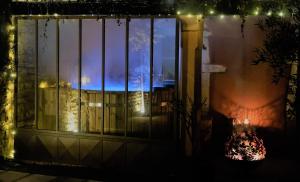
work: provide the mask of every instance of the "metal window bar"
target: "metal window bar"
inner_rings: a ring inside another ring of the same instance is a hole
[[[82,60],[82,19],[79,19],[79,54],[78,52],[79,56],[79,64],[78,68],[79,74],[78,72],[79,78],[79,91],[78,89],[79,94],[78,103],[79,103],[78,112],[78,132],[81,132],[81,86],[82,86],[81,80]]]
[[[129,49],[129,18],[126,18],[126,22],[125,43],[125,75],[125,122],[124,135],[126,138],[127,134],[127,130],[128,116],[128,67]]]
[[[102,130],[101,133],[102,137],[104,134],[104,121],[105,109],[104,111],[105,105],[105,94],[104,96],[105,92],[104,93],[105,81],[104,79],[105,75],[105,18],[102,18],[102,117],[101,126],[100,126]]]
[[[154,49],[153,51],[154,45],[154,19],[155,18],[151,17],[150,26],[150,95],[149,93],[150,99],[150,106],[149,110],[150,114],[149,129],[149,138],[152,138],[152,108],[153,92],[153,63],[154,59],[153,55]]]
[[[57,78],[56,89],[56,131],[60,130],[59,129],[59,56],[60,52],[59,52],[60,47],[59,43],[60,39],[60,32],[59,19],[57,19],[56,22],[56,42],[57,46],[56,59],[56,69],[57,67],[56,74]]]
[[[18,20],[17,16],[14,20],[15,28],[15,39],[14,43],[15,59],[15,71],[17,76],[14,82],[15,87],[14,92],[14,104],[15,108],[14,113],[14,120],[15,118],[14,124],[15,124],[14,126],[18,127],[18,122],[17,124],[18,118],[17,114],[18,110],[18,95],[17,97],[18,91],[18,81],[19,77],[18,72],[18,46],[15,45],[18,45]]]
[[[177,17],[176,20],[176,28],[175,49],[175,93],[174,97],[175,101],[174,104],[176,104],[179,98],[179,81],[178,83],[179,77],[179,43],[179,21]],[[175,142],[177,141],[178,131],[177,132],[178,126],[178,113],[173,109],[174,114],[173,133],[173,138],[175,141]],[[176,105],[175,106],[176,108]]]
[[[36,58],[35,63],[36,64],[35,67],[35,127],[37,130],[39,126],[38,125],[38,64],[39,66],[38,62],[38,58],[39,50],[38,45],[39,47],[38,37],[39,33],[38,28],[38,20],[35,20],[35,31],[36,29],[35,35],[36,41],[35,39],[35,44],[36,48],[35,46],[36,53],[35,58]]]

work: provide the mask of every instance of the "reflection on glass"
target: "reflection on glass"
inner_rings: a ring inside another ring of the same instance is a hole
[[[172,113],[170,105],[173,98],[174,89],[175,81],[175,51],[176,29],[176,19],[154,19],[154,53],[153,70],[153,74],[152,113],[152,137],[170,137],[172,125],[171,124],[173,114]]]
[[[34,20],[19,20],[18,23],[18,79],[17,112],[17,123],[18,127],[32,128],[35,124],[35,81],[35,71],[36,67],[35,65],[36,57],[35,59],[36,52],[35,41],[36,43],[35,30],[36,25]]]
[[[102,94],[101,90],[102,86],[102,27],[102,21],[100,20],[90,19],[92,20],[82,20],[82,55],[81,92],[81,132],[100,132],[101,130],[100,125],[102,121]]]
[[[79,21],[70,19],[63,19],[59,21],[60,36],[59,45],[59,93],[59,130],[64,131],[69,131],[78,132],[79,100],[79,52]]]
[[[56,56],[57,54],[57,39],[56,20],[39,20],[38,23],[38,128],[41,129],[56,130],[56,104],[57,104],[56,100],[57,72],[56,65],[57,60]]]
[[[79,42],[79,19],[62,19],[58,20],[38,20],[38,33],[36,29],[35,20],[18,20],[18,68],[17,123],[19,127],[34,127],[35,95],[37,98],[37,120],[39,129],[56,130],[57,108],[59,116],[59,130],[77,132],[80,128],[81,132],[100,132],[104,129],[104,134],[124,135],[125,127],[125,108],[126,68],[125,64],[126,52],[126,23],[125,19],[105,19],[105,68],[102,68],[102,33],[102,21],[94,19],[82,19],[82,46],[80,51]],[[133,19],[129,21],[128,84],[127,132],[129,136],[140,137],[147,137],[149,133],[150,116],[152,115],[152,136],[156,138],[171,136],[173,113],[171,106],[174,92],[175,76],[175,43],[176,19],[154,19],[154,28],[153,73],[152,98],[150,96],[150,19]],[[35,45],[36,32],[38,36],[38,62],[37,75],[35,75],[36,50]],[[37,76],[38,95],[35,94],[35,76]],[[102,88],[102,69],[105,71],[104,88]],[[57,79],[59,79],[59,90],[57,91]],[[79,114],[82,122],[79,129]],[[81,91],[79,91],[79,81],[81,81]],[[152,112],[150,112],[150,100],[152,104]],[[79,57],[81,50],[81,66]],[[106,95],[102,96],[102,89]],[[81,103],[81,110],[79,110],[79,103]],[[81,93],[81,102],[78,98]],[[56,41],[59,34],[59,42]],[[101,127],[103,121],[104,128]],[[59,21],[59,27],[56,26]],[[103,96],[105,100],[103,105]],[[57,51],[59,45],[59,53]]]
[[[105,29],[106,34],[105,41],[105,91],[104,130],[105,134],[112,134],[121,135],[124,133],[125,117],[124,109],[125,93],[124,95],[125,87],[125,26],[126,22],[125,19],[107,19]]]
[[[150,19],[131,19],[129,26],[129,50],[128,73],[128,121],[127,130],[129,136],[137,136],[144,137],[148,136],[149,122],[149,106],[150,74]]]

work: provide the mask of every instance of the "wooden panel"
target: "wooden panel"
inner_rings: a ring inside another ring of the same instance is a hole
[[[34,152],[34,154],[38,160],[43,161],[52,161],[56,159],[57,159],[57,137],[53,136],[43,135],[37,135],[36,146]]]
[[[65,137],[60,137],[58,141],[58,158],[59,162],[63,163],[74,164],[78,164],[79,162],[79,142],[77,138]]]
[[[80,164],[85,166],[98,167],[101,165],[101,144],[100,140],[96,139],[80,139]]]
[[[103,163],[105,167],[114,168],[120,168],[124,167],[125,161],[125,146],[123,142],[115,141],[103,141]]]
[[[150,144],[144,143],[129,143],[127,144],[126,159],[126,167],[136,170],[140,171],[141,170],[145,170],[150,167],[149,163],[151,159],[151,148]]]
[[[16,151],[15,155],[17,159],[30,159],[33,157],[32,154],[35,150],[36,138],[36,136],[29,133],[19,133],[16,135],[15,142],[15,151]]]

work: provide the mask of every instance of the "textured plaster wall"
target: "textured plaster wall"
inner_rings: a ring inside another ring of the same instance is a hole
[[[209,47],[210,57],[212,64],[218,64],[227,67],[226,73],[217,73],[213,74],[211,81],[210,99],[211,103],[211,109],[217,113],[232,118],[242,120],[246,118],[250,119],[250,124],[261,127],[283,128],[284,124],[285,99],[287,82],[283,81],[276,85],[272,83],[272,69],[265,64],[257,65],[252,65],[252,62],[255,57],[254,49],[258,47],[262,46],[264,35],[256,25],[261,17],[247,17],[244,29],[244,38],[241,32],[241,19],[230,16],[226,16],[223,20],[218,17],[209,17],[205,19],[206,27],[212,34],[209,39]]]

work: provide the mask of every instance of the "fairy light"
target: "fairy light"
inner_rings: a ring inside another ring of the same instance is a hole
[[[15,26],[13,25],[8,25],[7,27],[8,39],[8,54],[9,62],[5,70],[6,76],[9,72],[10,76],[7,82],[6,89],[5,112],[6,117],[5,121],[2,122],[2,127],[5,132],[3,139],[2,155],[5,158],[13,159],[15,155],[14,144],[14,137],[16,134],[16,132],[14,128],[14,104],[13,106],[14,100],[14,89],[15,91],[14,81],[17,76],[15,69],[14,63],[15,59],[15,52],[14,48],[15,42]],[[14,19],[12,18],[11,22],[14,22]]]
[[[271,16],[272,15],[272,11],[268,11],[267,14],[267,16]]]
[[[253,13],[255,16],[259,15],[259,10],[261,10],[257,7]]]
[[[204,16],[202,14],[198,14],[197,17],[199,19],[200,19]]]
[[[278,16],[283,17],[284,15],[283,11],[280,11],[278,14]]]
[[[194,16],[192,14],[188,14],[187,16],[188,18],[192,18]]]

